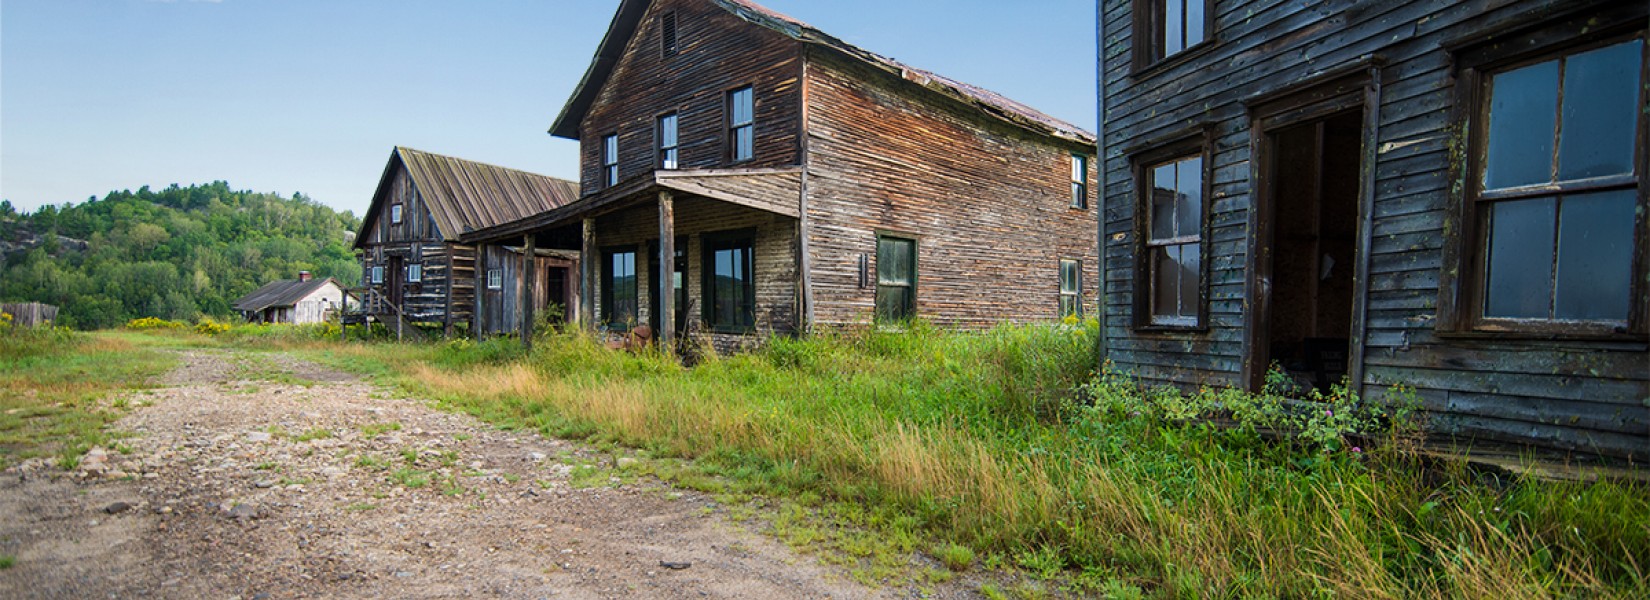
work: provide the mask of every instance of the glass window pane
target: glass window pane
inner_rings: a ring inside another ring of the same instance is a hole
[[[604,137],[604,164],[613,164],[617,162],[618,147],[616,134]]]
[[[1179,287],[1179,266],[1181,246],[1164,246],[1150,249],[1153,258],[1152,311],[1153,317],[1171,317],[1178,314],[1180,303],[1178,295]]]
[[[733,92],[730,99],[731,124],[737,125],[751,122],[753,117],[752,91],[749,87]]]
[[[1060,290],[1064,293],[1078,293],[1080,286],[1079,280],[1080,276],[1080,263],[1076,261],[1066,260],[1062,260],[1060,264]]]
[[[1186,0],[1186,38],[1185,42],[1188,47],[1199,43],[1205,39],[1204,25],[1206,20],[1205,13],[1205,0]]]
[[[1165,0],[1165,17],[1163,25],[1164,33],[1164,56],[1171,55],[1185,49],[1185,44],[1183,33],[1184,21],[1185,17],[1182,3],[1186,0]]]
[[[1564,197],[1560,203],[1555,318],[1562,319],[1625,321],[1629,315],[1635,191],[1629,189]]]
[[[1554,127],[1557,112],[1558,61],[1548,61],[1493,76],[1484,179],[1484,188],[1491,189],[1550,182]]]
[[[1179,288],[1177,295],[1179,302],[1179,309],[1178,314],[1184,318],[1195,319],[1200,295],[1199,289],[1201,270],[1201,244],[1197,243],[1180,245],[1179,262]]]
[[[1633,171],[1635,124],[1640,95],[1639,88],[1642,59],[1642,41],[1635,40],[1575,55],[1566,59],[1564,70],[1564,94],[1559,160],[1559,180],[1566,180],[1629,173]]]
[[[1174,237],[1175,221],[1174,211],[1176,203],[1176,193],[1173,188],[1176,184],[1175,164],[1171,163],[1154,168],[1152,173],[1151,222],[1151,239],[1166,239]]]
[[[911,317],[911,288],[888,286],[878,286],[875,299],[877,318],[884,321],[898,321],[905,320]]]
[[[1202,158],[1198,156],[1181,161],[1177,167],[1177,202],[1175,235],[1180,236],[1190,236],[1199,235],[1201,219],[1203,184]]]
[[[877,266],[878,283],[885,285],[910,285],[914,279],[912,259],[912,241],[895,238],[881,238],[879,242]]]
[[[753,147],[752,126],[746,126],[735,129],[735,160],[745,160],[753,157]]]
[[[1485,317],[1550,319],[1553,282],[1554,235],[1556,203],[1552,197],[1528,200],[1497,202],[1491,209],[1484,308]]]
[[[660,132],[660,143],[662,148],[671,148],[677,146],[677,116],[673,114],[661,117],[659,126]]]

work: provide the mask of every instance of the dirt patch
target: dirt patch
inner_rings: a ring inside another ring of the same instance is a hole
[[[114,427],[137,434],[117,450],[93,452],[75,473],[65,474],[40,461],[11,468],[0,484],[0,553],[17,557],[15,567],[0,571],[0,597],[445,598],[449,597],[854,598],[962,595],[959,590],[866,589],[838,571],[730,521],[724,508],[707,495],[673,488],[655,479],[610,477],[627,462],[575,443],[494,429],[467,416],[440,411],[419,400],[397,397],[353,377],[284,356],[250,358],[230,352],[184,352],[182,368],[163,379],[164,388],[134,394],[127,400],[137,407]],[[254,375],[272,366],[283,374],[272,379]],[[247,360],[267,361],[248,369]]]

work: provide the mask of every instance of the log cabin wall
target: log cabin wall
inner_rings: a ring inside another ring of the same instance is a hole
[[[364,282],[387,294],[393,278],[401,278],[401,309],[416,321],[446,323],[448,316],[448,293],[453,288],[454,264],[461,278],[470,278],[469,269],[473,269],[474,249],[468,246],[450,245],[446,243],[420,193],[405,169],[398,166],[388,188],[388,195],[378,208],[371,236],[364,249],[363,256]],[[421,265],[421,282],[407,282],[407,265]],[[371,284],[371,268],[382,265],[385,269],[382,284]],[[400,206],[402,218],[400,223],[395,223],[391,215],[396,206]],[[392,271],[390,258],[398,258],[401,266],[397,273]],[[473,306],[472,303],[455,304],[454,308]],[[467,288],[460,295],[470,293]]]
[[[655,138],[656,118],[674,111],[679,117],[679,168],[763,168],[798,164],[800,44],[769,29],[749,24],[713,3],[702,0],[661,0],[652,3],[614,70],[580,124],[582,194],[588,195],[606,187],[602,175],[603,137],[618,134],[620,182],[657,168]],[[754,92],[754,158],[736,163],[729,159],[726,105],[729,91],[751,85]],[[675,55],[664,57],[660,44],[660,14],[674,13],[679,47]]]
[[[479,260],[479,281],[483,302],[482,313],[484,333],[512,335],[520,332],[520,306],[522,278],[521,273],[522,256],[521,249],[492,244],[485,246],[485,256]],[[578,261],[555,257],[541,256],[536,259],[539,274],[535,281],[534,299],[537,318],[545,318],[544,308],[552,302],[562,305],[564,318],[568,316],[569,297],[552,297],[550,291],[551,269],[564,269],[568,276],[566,294],[576,295]],[[490,268],[500,271],[500,288],[487,288],[487,272]],[[466,318],[473,319],[475,314],[467,313]]]
[[[1090,184],[1084,208],[1072,208],[1072,154],[1085,155],[1091,183],[1096,174],[1092,148],[1033,134],[972,111],[886,73],[861,66],[829,52],[810,50],[808,67],[807,148],[809,244],[817,326],[865,325],[873,321],[878,234],[917,239],[916,316],[943,326],[981,328],[1001,322],[1053,321],[1059,318],[1060,259],[1081,260],[1085,316],[1097,306],[1096,191]],[[870,281],[861,286],[861,255],[865,256]]]
[[[1643,2],[1529,2],[1494,0],[1387,2],[1332,0],[1293,3],[1280,0],[1210,1],[1211,40],[1152,65],[1134,52],[1134,9],[1147,1],[1102,0],[1106,169],[1104,246],[1107,257],[1108,359],[1149,382],[1189,387],[1205,384],[1243,387],[1244,331],[1250,304],[1248,238],[1256,223],[1257,138],[1246,102],[1340,69],[1356,74],[1378,66],[1378,100],[1372,107],[1378,138],[1364,141],[1374,185],[1363,283],[1364,321],[1362,376],[1366,396],[1379,399],[1395,384],[1414,386],[1439,433],[1643,459],[1650,455],[1650,360],[1642,330],[1611,340],[1500,335],[1440,328],[1440,318],[1454,315],[1439,293],[1463,262],[1457,256],[1474,241],[1460,239],[1467,121],[1477,106],[1460,106],[1458,54],[1442,47],[1561,48],[1586,41],[1587,32],[1645,30]],[[1208,136],[1205,291],[1206,328],[1190,331],[1154,331],[1135,326],[1137,227],[1134,159],[1176,139]],[[1645,187],[1640,183],[1633,278],[1645,281]],[[1642,180],[1645,167],[1644,132],[1640,130],[1636,162]],[[1642,281],[1634,291],[1635,313],[1645,305]]]

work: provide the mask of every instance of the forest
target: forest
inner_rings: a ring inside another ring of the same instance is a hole
[[[233,301],[268,281],[295,278],[300,270],[312,271],[317,277],[334,277],[347,286],[357,285],[361,273],[350,246],[360,220],[350,212],[334,210],[299,193],[282,195],[232,189],[226,181],[211,184],[117,191],[78,204],[46,205],[30,213],[17,211],[9,201],[0,201],[0,302],[41,302],[60,306],[58,324],[83,329],[112,328],[138,316],[191,321],[201,316],[231,317]]]

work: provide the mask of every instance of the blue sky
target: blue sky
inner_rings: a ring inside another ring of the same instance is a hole
[[[303,194],[340,209],[363,212],[393,145],[402,145],[576,180],[576,143],[544,133],[583,74],[619,0],[5,0],[0,5],[0,196],[23,209],[100,197],[111,190],[226,180],[236,189]],[[995,91],[1092,130],[1095,122],[1093,1],[1077,0],[768,0],[762,3],[866,49]]]

